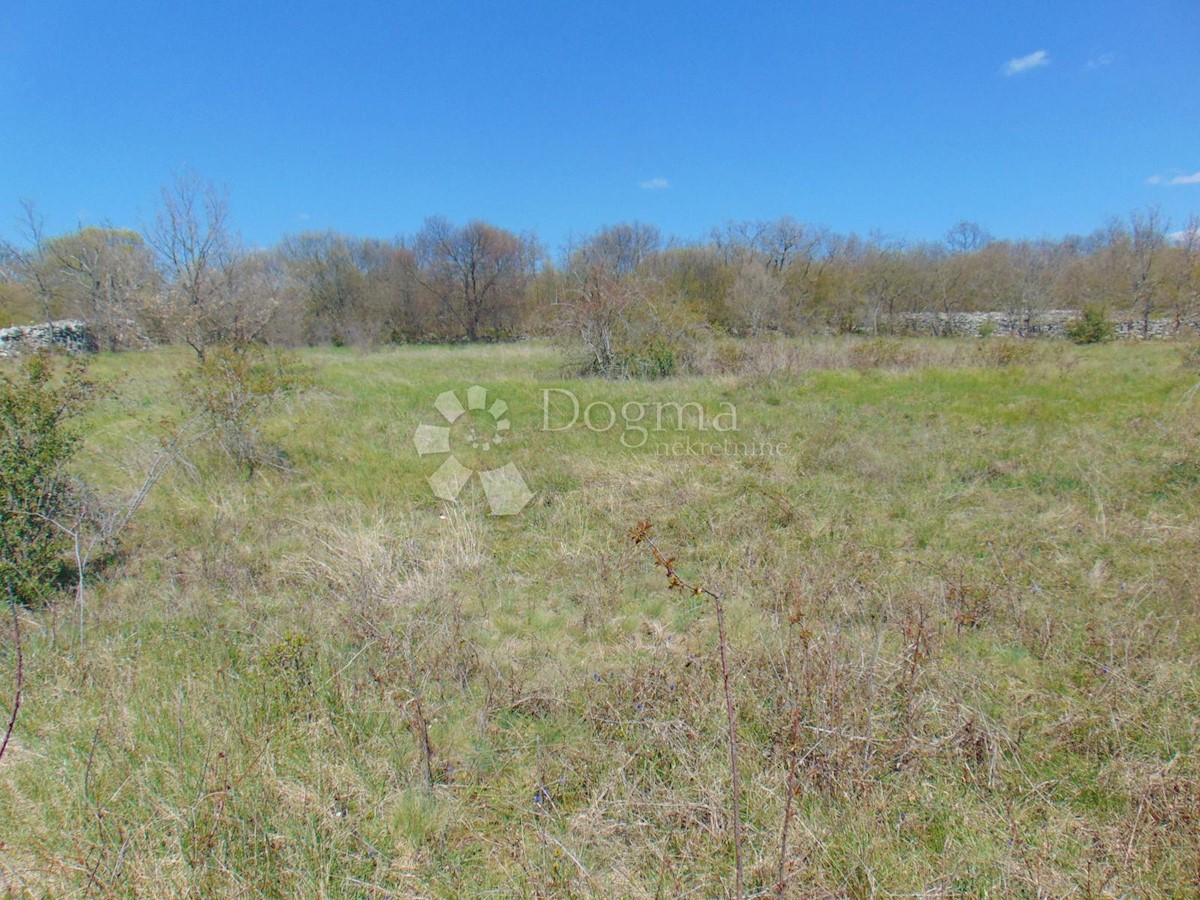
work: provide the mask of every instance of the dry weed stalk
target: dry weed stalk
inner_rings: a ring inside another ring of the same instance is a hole
[[[787,595],[791,600],[791,608],[788,612],[787,642],[784,661],[788,695],[791,700],[790,722],[787,739],[786,772],[784,810],[780,833],[780,848],[775,893],[779,896],[785,896],[790,875],[788,864],[789,837],[791,824],[795,811],[794,799],[796,794],[798,781],[798,770],[802,760],[799,750],[802,721],[802,708],[798,700],[795,667],[795,652],[798,644],[802,649],[802,667],[806,682],[809,676],[811,633],[804,623],[804,612],[800,602],[798,590],[790,589]]]
[[[15,599],[11,599],[10,604],[13,620],[14,644],[16,660],[14,683],[14,694],[11,712],[0,746],[0,761],[3,758],[14,730],[22,700],[24,677],[22,639],[18,606]]]
[[[728,660],[728,644],[723,600],[719,594],[697,582],[689,582],[680,576],[675,566],[676,558],[664,556],[649,534],[652,526],[649,522],[639,521],[629,534],[635,546],[644,544],[650,548],[656,565],[663,568],[667,576],[669,589],[689,592],[696,597],[705,596],[711,601],[716,613],[718,629],[718,646],[726,711],[731,780],[731,799],[736,882],[735,897],[739,900],[744,897],[743,876],[744,871],[741,827],[739,762],[736,725],[737,717],[731,687]]]

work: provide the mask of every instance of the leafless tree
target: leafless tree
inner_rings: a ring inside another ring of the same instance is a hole
[[[1200,214],[1195,214],[1190,217],[1179,242],[1176,288],[1177,321],[1181,323],[1184,318],[1193,318],[1200,313]]]
[[[53,280],[47,277],[51,270],[47,263],[48,255],[45,236],[44,222],[31,199],[21,199],[20,204],[22,213],[17,224],[20,243],[0,238],[0,261],[6,273],[23,283],[31,292],[41,316],[49,323],[56,317],[59,298]]]
[[[739,265],[726,301],[732,314],[738,317],[748,334],[757,335],[781,329],[789,313],[789,304],[784,280],[778,272],[755,263]]]
[[[590,357],[588,368],[597,373],[613,373],[628,332],[632,315],[649,301],[643,281],[620,255],[612,253],[612,245],[602,233],[566,248],[556,300],[558,327],[573,339],[580,341]]]
[[[274,297],[256,297],[245,283],[254,266],[246,266],[246,256],[232,230],[227,196],[193,174],[181,174],[161,190],[161,206],[146,239],[157,255],[167,283],[154,312],[161,328],[172,338],[188,344],[202,361],[209,345],[232,340],[253,341],[264,331],[273,310]]]
[[[305,342],[368,345],[434,331],[433,316],[418,308],[415,255],[399,242],[349,237],[333,232],[299,234],[285,239],[279,249],[293,306],[302,314]]]
[[[81,483],[75,490],[76,503],[66,516],[48,521],[71,540],[76,571],[75,591],[79,620],[79,639],[81,647],[84,641],[87,579],[90,565],[97,553],[111,550],[134,515],[145,501],[153,488],[170,467],[195,443],[206,434],[199,416],[185,422],[151,454],[146,462],[133,473],[138,483],[130,493],[101,499],[93,495]]]
[[[985,229],[977,223],[963,219],[947,230],[944,240],[945,245],[950,254],[971,253],[981,250],[994,240],[992,235]]]
[[[636,274],[648,260],[663,249],[663,240],[661,232],[656,226],[633,222],[604,227],[576,247],[574,252],[580,256],[577,261],[588,266],[601,268],[618,278]]]
[[[473,221],[458,228],[444,218],[435,217],[428,219],[414,242],[422,284],[436,300],[444,317],[466,340],[475,341],[486,335],[498,335],[511,330],[517,322],[527,283],[534,271],[539,254],[537,241],[531,235],[518,235],[481,221]]]
[[[915,257],[902,243],[875,237],[868,246],[868,250],[858,262],[856,269],[857,289],[861,297],[868,328],[874,333],[894,328],[897,314],[910,311],[911,302],[918,294],[913,287],[917,268],[914,264]]]
[[[729,264],[738,264],[749,258],[759,260],[764,266],[780,273],[799,261],[808,261],[817,257],[821,246],[828,236],[826,229],[802,223],[790,216],[783,216],[773,220],[747,220],[738,222],[728,221],[723,227],[712,232],[713,245]]]
[[[1154,312],[1163,277],[1158,264],[1167,245],[1167,233],[1169,224],[1158,208],[1152,207],[1145,210],[1135,211],[1130,214],[1122,245],[1122,261],[1133,307],[1141,317],[1143,338],[1148,336],[1150,320]]]
[[[362,306],[367,287],[365,275],[355,263],[349,239],[332,231],[319,233],[310,232],[286,238],[280,249],[289,285],[298,295],[298,304],[303,316],[307,342],[344,344],[348,322],[356,309]]]

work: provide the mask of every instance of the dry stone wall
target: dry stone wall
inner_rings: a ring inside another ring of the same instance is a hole
[[[35,325],[9,327],[0,329],[0,357],[10,357],[41,348],[58,347],[72,353],[96,352],[98,348],[95,336],[85,322],[74,320],[62,320]]]
[[[917,334],[976,337],[987,334],[998,336],[1031,337],[1066,337],[1067,325],[1081,315],[1077,310],[1045,310],[1029,313],[985,312],[951,313],[913,313],[897,316],[896,330]],[[1117,336],[1122,339],[1140,339],[1144,337],[1161,339],[1200,335],[1200,320],[1178,320],[1174,318],[1151,318],[1147,328],[1141,320],[1115,321]]]

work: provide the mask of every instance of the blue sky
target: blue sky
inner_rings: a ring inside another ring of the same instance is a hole
[[[9,233],[21,197],[35,199],[52,233],[103,221],[135,227],[152,217],[158,186],[184,167],[227,187],[236,223],[249,244],[268,245],[286,233],[327,228],[380,237],[412,232],[431,213],[536,231],[549,245],[607,223],[637,219],[684,237],[700,237],[725,220],[790,215],[836,229],[935,239],[960,218],[977,221],[999,236],[1053,236],[1090,230],[1137,207],[1156,205],[1179,226],[1200,207],[1200,4],[1193,0],[974,3],[969,0],[814,3],[462,3],[162,2],[5,0],[0,15],[0,232]]]

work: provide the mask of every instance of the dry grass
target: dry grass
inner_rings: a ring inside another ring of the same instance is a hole
[[[760,338],[719,339],[697,346],[691,356],[691,368],[696,374],[750,377],[794,377],[811,371],[853,369],[864,372],[882,370],[902,371],[925,368],[1000,367],[1042,364],[1073,365],[1078,357],[1066,343],[1008,338],[993,338],[955,341],[931,338],[858,337],[833,340],[826,338],[797,339],[769,336]]]

